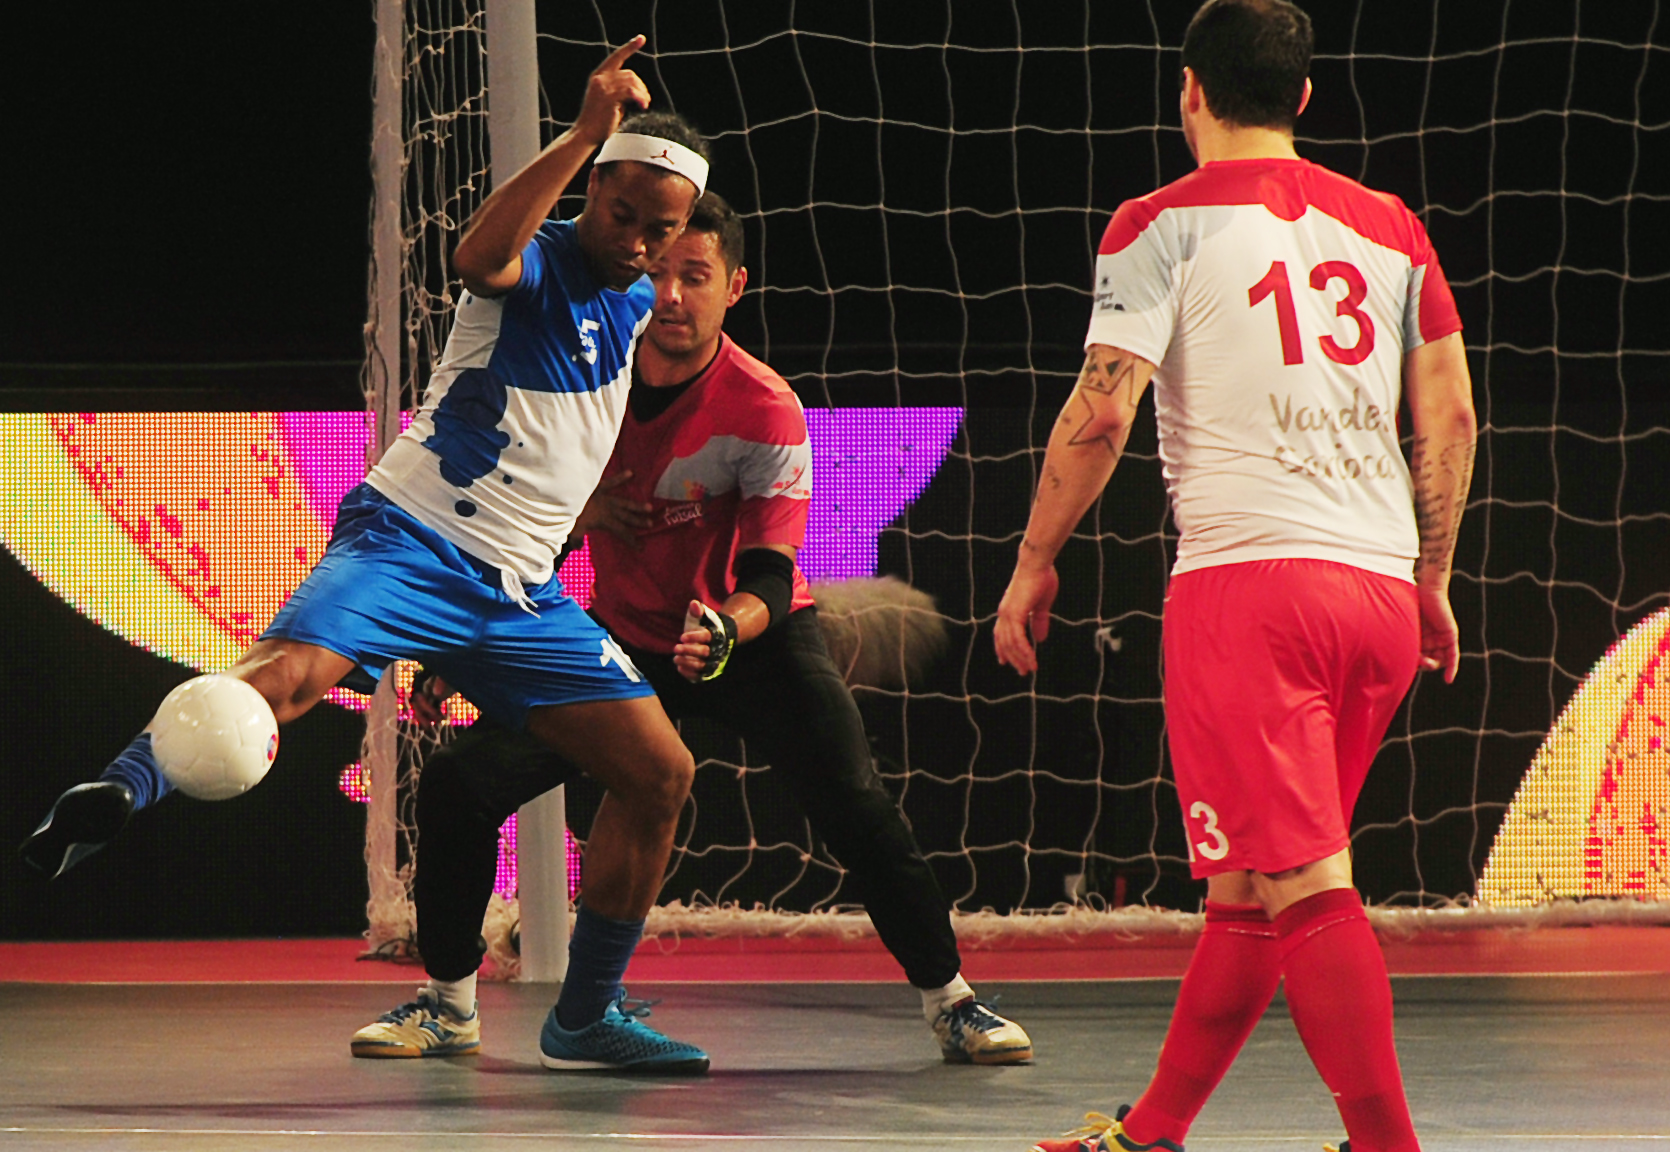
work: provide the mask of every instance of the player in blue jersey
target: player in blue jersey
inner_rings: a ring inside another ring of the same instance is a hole
[[[459,240],[453,262],[467,290],[419,415],[363,483],[344,498],[327,553],[259,640],[227,673],[257,688],[282,723],[302,714],[344,678],[375,679],[395,659],[421,659],[498,721],[528,732],[602,783],[608,792],[593,824],[567,979],[540,1035],[547,1066],[706,1070],[706,1053],[658,1034],[622,1008],[620,981],[662,880],[676,822],[693,779],[694,763],[642,675],[602,629],[568,597],[554,574],[556,558],[609,458],[626,406],[636,341],[649,319],[655,292],[642,273],[677,239],[706,183],[706,142],[672,113],[626,113],[650,105],[649,92],[624,62],[645,42],[641,36],[618,49],[590,77],[576,123],[482,204]],[[146,731],[94,782],[68,790],[21,849],[27,862],[55,876],[114,837],[133,812],[168,792]],[[427,987],[389,1018],[432,1041],[422,1054],[463,1054],[480,1048],[472,975],[467,980]],[[548,221],[563,190],[600,145],[587,185],[585,210],[574,221]]]

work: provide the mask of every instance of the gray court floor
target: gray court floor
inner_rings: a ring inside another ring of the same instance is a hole
[[[408,991],[390,985],[0,985],[0,1149],[220,1150],[569,1149],[830,1149],[1024,1152],[1033,1139],[1074,1127],[1086,1109],[1111,1110],[1142,1088],[1162,1038],[1175,981],[1126,983],[1026,984],[981,989],[1032,1032],[1039,1056],[1031,1067],[977,1068],[942,1065],[907,987],[867,985],[665,985],[631,990],[661,999],[652,1022],[711,1051],[714,1068],[703,1078],[548,1073],[537,1064],[537,1032],[551,988],[483,985],[484,1054],[451,1060],[369,1061],[349,1057],[347,1036]],[[1670,981],[1663,977],[1405,979],[1397,982],[1401,1054],[1416,1120],[1429,1151],[1670,1147]],[[1344,1134],[1278,1000],[1190,1135],[1190,1150],[1316,1149]]]

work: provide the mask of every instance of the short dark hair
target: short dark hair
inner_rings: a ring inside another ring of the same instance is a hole
[[[1192,69],[1204,93],[1209,110],[1216,119],[1241,127],[1263,127],[1292,130],[1303,93],[1313,49],[1313,31],[1307,14],[1288,0],[1207,0],[1189,23],[1182,47],[1182,66]]]
[[[693,124],[677,113],[666,111],[643,111],[626,116],[618,127],[617,132],[639,134],[672,141],[689,149],[711,162],[709,144]],[[604,172],[620,161],[612,161],[597,166],[597,171]]]
[[[716,236],[728,272],[734,272],[744,262],[744,232],[740,215],[718,194],[708,190],[698,199],[685,231],[712,233]]]

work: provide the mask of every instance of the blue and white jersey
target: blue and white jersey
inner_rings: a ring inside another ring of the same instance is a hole
[[[520,283],[502,297],[462,296],[441,362],[431,377],[420,413],[368,476],[368,483],[448,541],[506,574],[506,590],[519,595],[509,576],[531,587],[551,579],[555,560],[608,461],[626,410],[636,341],[649,320],[655,291],[646,277],[621,292],[599,286],[588,271],[572,222],[545,222],[523,251]]]

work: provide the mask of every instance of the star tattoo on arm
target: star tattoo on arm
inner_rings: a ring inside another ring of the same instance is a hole
[[[1091,345],[1076,384],[1057,419],[1046,457],[1040,489],[1060,490],[1069,482],[1064,472],[1080,473],[1087,468],[1105,483],[1123,452],[1139,403],[1155,369],[1153,364],[1135,354],[1111,346]]]
[[[1119,349],[1094,344],[1088,351],[1071,401],[1063,410],[1058,422],[1069,432],[1068,443],[1073,446],[1101,443],[1117,459],[1122,452],[1139,401],[1153,367],[1140,357]]]

